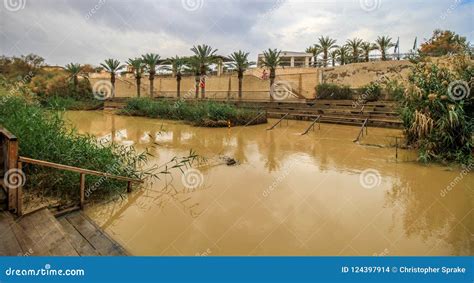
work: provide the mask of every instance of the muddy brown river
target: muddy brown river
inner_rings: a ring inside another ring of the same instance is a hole
[[[414,151],[400,150],[395,158],[394,137],[402,135],[400,130],[371,128],[359,144],[353,142],[359,131],[358,127],[324,124],[304,136],[300,135],[310,123],[306,121],[290,121],[270,131],[266,130],[274,120],[265,125],[217,129],[192,127],[181,122],[143,118],[116,116],[108,112],[67,112],[66,117],[83,133],[90,133],[105,141],[112,139],[125,145],[133,145],[139,150],[149,149],[153,156],[149,159],[150,164],[163,164],[175,156],[186,156],[191,149],[208,160],[183,174],[179,169],[134,192],[123,200],[89,206],[85,212],[133,255],[474,255],[474,174],[467,169],[418,164]],[[230,167],[225,164],[224,156],[236,159],[238,164]]]

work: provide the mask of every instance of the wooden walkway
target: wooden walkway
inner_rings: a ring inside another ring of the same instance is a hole
[[[4,211],[0,212],[0,256],[32,255],[33,256],[77,256],[100,255],[127,255],[126,251],[117,243],[113,240],[87,217],[80,211],[69,214],[56,219],[48,209],[45,208],[24,216],[15,219],[11,213]]]

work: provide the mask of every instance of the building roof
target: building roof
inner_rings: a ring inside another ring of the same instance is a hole
[[[281,56],[297,56],[295,57],[301,56],[299,57],[304,56],[304,57],[308,56],[312,57],[314,55],[311,53],[302,52],[292,51],[281,51],[280,57]],[[259,56],[263,56],[263,53],[261,53],[257,55]]]

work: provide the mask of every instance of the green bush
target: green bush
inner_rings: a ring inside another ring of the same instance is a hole
[[[132,148],[124,147],[113,143],[105,145],[99,144],[93,136],[79,134],[64,122],[59,112],[54,112],[45,110],[37,104],[29,102],[21,96],[9,96],[0,88],[0,99],[0,124],[17,136],[19,141],[19,152],[21,156],[37,159],[125,176],[136,178],[143,177],[146,173],[140,170],[147,157],[146,153],[139,154]],[[76,173],[25,164],[24,168],[27,178],[25,191],[33,194],[44,195],[59,199],[65,203],[77,202],[79,196],[78,187],[79,175]],[[126,191],[126,183],[105,178],[90,176],[86,176],[86,185],[91,199],[98,200],[116,196]]]
[[[405,129],[408,144],[419,149],[419,160],[426,162],[431,160],[448,162],[452,161],[467,164],[472,163],[472,152],[473,148],[472,137],[474,126],[473,113],[469,110],[472,104],[472,99],[467,95],[461,99],[454,98],[448,91],[450,84],[459,80],[469,81],[473,68],[472,62],[467,62],[461,73],[452,68],[442,67],[436,64],[428,63],[420,63],[414,66],[409,78],[410,84],[403,96],[399,99],[401,115]],[[466,69],[472,71],[466,73]]]
[[[142,116],[154,118],[160,118],[176,120],[183,120],[188,121],[197,126],[216,127],[226,127],[230,121],[231,126],[243,125],[251,121],[258,116],[259,111],[239,108],[229,104],[207,101],[196,101],[190,102],[182,100],[175,101],[163,100],[155,100],[148,98],[134,98],[127,101],[126,107],[118,113],[123,115]],[[252,124],[267,123],[266,116],[262,117],[253,121]]]
[[[54,97],[49,97],[45,99],[41,100],[41,104],[46,107],[50,109],[59,110],[95,110],[103,107],[103,101],[90,99],[88,100],[78,100],[71,97],[53,96]]]
[[[379,99],[381,95],[381,88],[379,84],[374,82],[372,82],[362,87],[361,92],[362,98],[367,102],[371,102],[379,100]]]
[[[319,84],[316,88],[317,98],[320,99],[328,99],[343,100],[347,99],[352,100],[353,92],[350,88],[349,86],[340,86],[335,84],[323,83],[324,84]]]

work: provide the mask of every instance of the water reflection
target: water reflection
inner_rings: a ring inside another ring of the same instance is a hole
[[[181,181],[181,174],[178,170],[121,201],[90,207],[87,213],[133,253],[139,255],[180,254],[193,255],[202,251],[212,250],[212,255],[282,255],[430,255],[473,254],[474,217],[473,174],[469,173],[443,198],[439,193],[459,174],[459,170],[450,170],[437,166],[423,166],[414,162],[414,152],[401,151],[397,161],[388,136],[400,135],[399,130],[371,129],[360,146],[352,142],[358,131],[356,127],[323,124],[320,130],[301,136],[308,122],[292,122],[267,132],[266,125],[220,129],[196,128],[177,122],[131,117],[114,116],[100,112],[68,112],[67,116],[81,132],[89,133],[101,138],[112,138],[121,144],[134,144],[140,151],[149,148],[153,163],[164,164],[175,156],[186,156],[191,148],[209,160],[198,167],[204,177],[203,185],[193,191],[186,188]],[[367,189],[360,184],[359,173],[368,168],[377,170],[382,178],[379,187]],[[229,156],[238,160],[241,165],[229,167],[221,164],[220,156]],[[383,147],[364,146],[364,143],[383,145]]]

